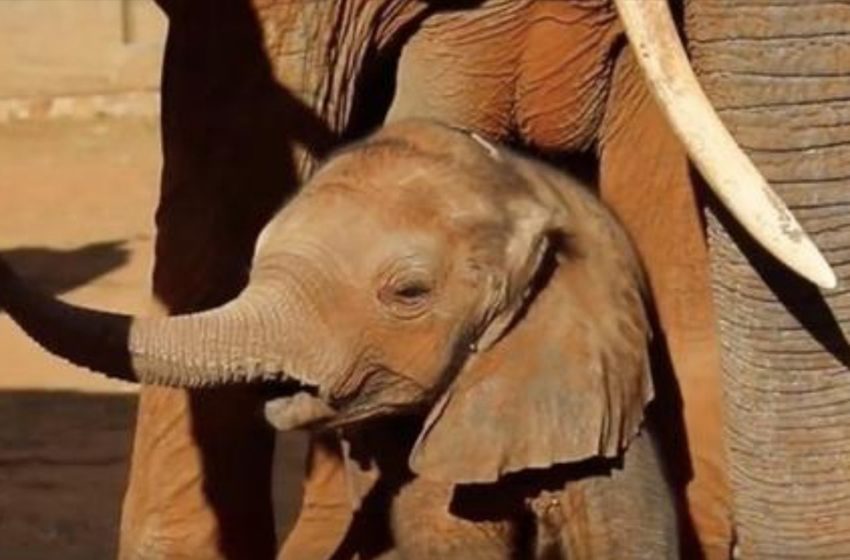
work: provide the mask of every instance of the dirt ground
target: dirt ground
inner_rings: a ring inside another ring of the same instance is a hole
[[[153,218],[160,165],[158,123],[151,119],[102,119],[82,121],[47,120],[9,123],[0,126],[0,252],[31,282],[72,302],[121,311],[144,312],[148,306]],[[39,560],[60,556],[68,560],[94,560],[114,558],[121,498],[125,484],[136,404],[135,387],[87,374],[46,354],[18,331],[8,318],[0,315],[0,559]],[[300,498],[300,479],[304,442],[299,435],[281,434],[278,447],[275,499],[282,535],[289,529]]]

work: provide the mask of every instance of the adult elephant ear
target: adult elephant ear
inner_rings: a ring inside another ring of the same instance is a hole
[[[650,331],[643,303],[643,275],[624,231],[594,197],[570,185],[560,190],[567,209],[563,225],[545,233],[547,247],[522,308],[507,321],[497,316],[491,324],[507,324],[504,334],[472,356],[428,416],[409,459],[412,470],[423,477],[457,483],[486,483],[512,472],[580,461],[592,457],[614,457],[620,454],[640,428],[646,405],[653,395],[647,345]],[[563,184],[566,178],[548,170],[549,178]]]

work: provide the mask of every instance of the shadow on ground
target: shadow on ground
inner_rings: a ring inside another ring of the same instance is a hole
[[[129,259],[129,251],[125,246],[127,241],[119,240],[92,243],[68,250],[63,250],[41,247],[23,247],[0,251],[0,256],[8,262],[21,277],[51,294],[58,295],[88,283],[126,264]]]
[[[59,555],[66,560],[106,559],[115,557],[121,499],[126,481],[137,399],[135,394],[86,394],[67,392],[9,391],[0,393],[0,558],[13,558],[17,560],[41,560]],[[279,434],[275,471],[275,503],[281,535],[288,533],[298,509],[305,442],[301,434]]]

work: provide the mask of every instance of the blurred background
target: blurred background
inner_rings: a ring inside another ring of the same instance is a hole
[[[73,302],[140,314],[148,310],[154,215],[161,162],[158,113],[158,86],[167,22],[152,0],[7,0],[0,3],[0,193],[0,251],[31,283]],[[0,313],[0,558],[22,560],[53,558],[59,550],[65,559],[94,560],[115,557],[118,522],[135,420],[136,388],[83,373],[43,352]],[[303,449],[301,438],[286,435],[275,473],[286,472],[275,487],[282,533],[286,531],[298,504],[300,483],[292,474],[300,472]]]

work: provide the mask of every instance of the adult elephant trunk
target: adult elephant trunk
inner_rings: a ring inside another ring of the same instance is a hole
[[[728,440],[739,544],[743,558],[849,558],[850,552],[850,351],[844,335],[850,331],[850,291],[821,292],[791,275],[764,254],[720,209],[708,216],[715,293],[721,330]],[[835,267],[841,287],[850,283],[850,211],[850,37],[850,6],[835,2],[772,2],[692,0],[686,3],[686,29],[696,73],[724,122]]]
[[[4,310],[31,336],[47,350],[76,364],[117,378],[151,384],[193,388],[270,378],[281,380],[288,378],[295,369],[295,356],[306,356],[305,351],[296,351],[295,346],[309,347],[303,339],[304,322],[292,320],[304,306],[295,304],[294,290],[287,290],[270,282],[253,282],[236,299],[216,309],[187,315],[157,318],[135,318],[125,315],[86,309],[67,304],[26,287],[4,263],[0,262],[0,309]],[[303,377],[305,370],[299,368],[299,381],[314,385],[316,379]]]

